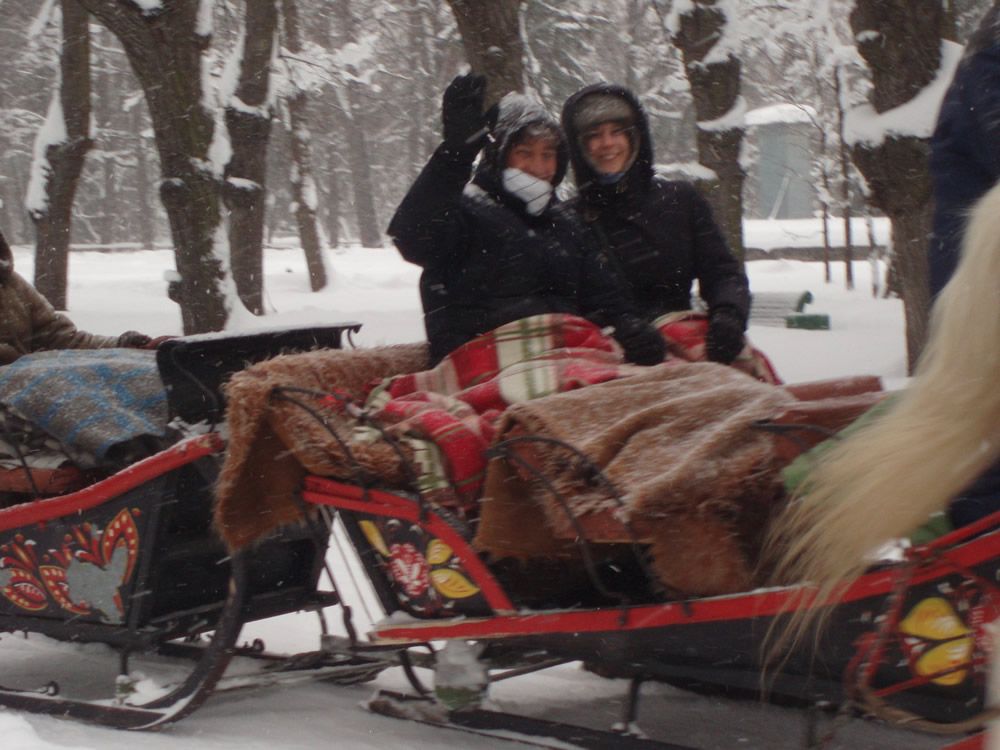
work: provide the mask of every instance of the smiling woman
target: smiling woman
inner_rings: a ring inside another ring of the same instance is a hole
[[[585,132],[582,137],[587,159],[602,176],[619,174],[623,174],[634,158],[635,153],[629,133],[629,129],[614,122],[603,122]]]
[[[745,352],[744,336],[750,305],[748,283],[740,263],[731,254],[706,202],[690,183],[664,180],[654,174],[653,147],[646,113],[634,94],[624,87],[603,83],[585,87],[569,98],[564,107],[562,121],[567,137],[579,197],[572,204],[606,253],[626,277],[639,311],[647,321],[656,322],[668,313],[690,310],[693,281],[698,280],[700,293],[708,309],[710,322],[705,343],[708,359],[728,365]]]

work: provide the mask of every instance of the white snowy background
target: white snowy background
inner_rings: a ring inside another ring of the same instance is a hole
[[[4,750],[133,750],[137,745],[150,750],[272,750],[276,748],[510,748],[511,743],[372,715],[361,705],[378,687],[407,688],[400,670],[391,668],[372,683],[349,687],[307,683],[213,697],[192,716],[162,732],[140,735],[0,709],[0,747]],[[752,291],[811,291],[816,300],[806,311],[831,315],[832,331],[806,331],[752,324],[748,335],[772,358],[780,375],[789,383],[853,374],[879,374],[891,389],[905,385],[905,356],[901,302],[871,295],[872,266],[855,261],[856,290],[844,290],[844,263],[833,263],[833,282],[824,283],[821,263],[773,259],[748,263]],[[395,250],[355,248],[328,252],[333,282],[321,293],[310,293],[301,249],[290,245],[266,251],[267,317],[233,316],[231,330],[354,321],[365,325],[356,340],[359,346],[415,341],[424,337],[417,288],[419,269],[402,261]],[[180,333],[179,309],[166,298],[163,272],[174,268],[171,251],[146,252],[73,252],[70,267],[69,314],[81,328],[106,335],[133,328],[154,335]],[[638,725],[652,738],[707,750],[806,748],[807,713],[748,701],[739,702],[691,694],[651,683],[644,687]],[[573,664],[498,684],[491,695],[495,708],[605,728],[618,719],[618,701],[626,694],[627,682],[601,679]],[[60,644],[37,635],[0,635],[0,684],[28,686],[56,679],[67,688],[97,684],[110,690],[117,667],[117,657],[105,646]],[[892,729],[855,719],[839,727],[828,749],[942,748],[946,739]],[[244,638],[261,637],[276,652],[308,651],[318,647],[316,616],[301,614],[256,623],[246,629]],[[747,243],[758,248],[819,245],[819,225],[810,221],[746,223]],[[136,659],[133,666],[154,680],[167,679],[174,665],[164,661]],[[363,633],[370,618],[381,617],[352,596],[356,624]],[[30,279],[33,263],[29,247],[15,247],[16,268]],[[830,728],[831,716],[819,718],[820,732]]]

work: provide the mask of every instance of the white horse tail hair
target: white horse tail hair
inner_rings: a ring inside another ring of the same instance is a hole
[[[949,502],[1000,456],[1000,182],[981,199],[970,214],[958,268],[933,308],[927,345],[917,365],[915,376],[888,411],[833,447],[818,463],[800,494],[774,523],[768,546],[780,582],[807,581],[816,586],[821,602],[840,586],[861,573],[873,552],[889,541],[903,537],[922,525],[932,513],[945,510]],[[795,629],[800,636],[805,629],[801,620]]]

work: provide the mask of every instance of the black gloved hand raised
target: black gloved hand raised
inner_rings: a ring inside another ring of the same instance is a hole
[[[710,312],[708,331],[706,337],[706,355],[709,360],[724,364],[731,364],[743,349],[746,343],[744,336],[745,326],[741,316],[734,311],[727,308],[721,308]]]
[[[492,108],[488,114],[483,112],[487,82],[485,76],[476,74],[467,74],[455,77],[445,91],[442,100],[442,116],[444,141],[455,150],[476,153],[484,145],[490,128],[495,122],[497,108]]]
[[[632,363],[640,365],[653,365],[658,364],[664,360],[667,350],[666,343],[659,331],[649,324],[637,318],[630,318],[616,325],[614,336],[624,350],[626,360]]]

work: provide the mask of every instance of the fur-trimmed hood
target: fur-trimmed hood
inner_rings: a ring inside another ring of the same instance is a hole
[[[601,204],[611,201],[615,196],[627,193],[645,193],[651,185],[654,173],[654,158],[647,114],[636,96],[628,89],[620,85],[603,82],[585,87],[569,97],[563,108],[562,123],[569,149],[575,182],[581,195],[588,203]],[[593,95],[618,97],[626,103],[633,113],[636,156],[623,178],[613,185],[600,184],[598,175],[585,156],[581,139],[582,133],[577,124],[584,99]]]
[[[527,128],[538,126],[552,131],[557,136],[557,170],[552,182],[553,188],[559,185],[564,178],[568,167],[569,155],[566,141],[557,119],[548,112],[539,101],[513,91],[500,100],[497,121],[491,133],[492,139],[485,148],[473,181],[489,193],[500,198],[502,175],[510,149],[516,136]]]

